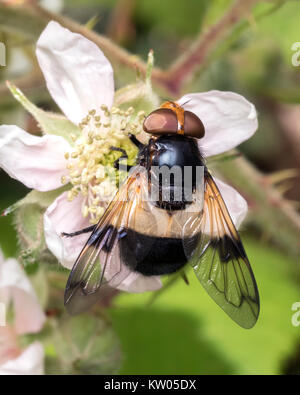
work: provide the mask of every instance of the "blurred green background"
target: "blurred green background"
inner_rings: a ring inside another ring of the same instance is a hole
[[[288,248],[278,248],[267,231],[255,224],[255,209],[250,205],[249,218],[242,228],[241,234],[258,283],[261,297],[261,314],[258,324],[250,331],[243,330],[233,323],[206,294],[192,272],[188,273],[190,286],[180,280],[156,298],[149,307],[150,294],[118,294],[109,310],[109,316],[120,340],[123,357],[120,373],[127,374],[300,374],[300,327],[292,326],[292,305],[300,300],[300,258]],[[259,129],[255,136],[241,147],[242,152],[262,173],[271,174],[283,169],[300,169],[300,68],[292,65],[292,43],[300,41],[300,1],[258,2],[253,12],[220,43],[201,72],[184,88],[184,92],[194,92],[212,89],[231,90],[242,94],[256,105],[259,117]],[[233,2],[228,0],[118,0],[67,0],[51,2],[58,12],[84,24],[90,21],[96,31],[109,37],[115,42],[145,60],[149,49],[154,49],[156,65],[165,69],[189,47],[197,35],[219,19]],[[0,68],[0,84],[7,79],[21,81],[34,70],[34,47],[40,28],[39,23],[23,26],[19,19],[23,12],[17,7],[9,10],[17,16],[15,24],[1,17],[4,8],[0,8],[0,41],[6,42],[8,50],[8,66]],[[34,133],[38,132],[37,125],[0,85],[0,123],[17,124]],[[1,194],[0,205],[1,211],[27,193],[26,189],[0,171]],[[17,255],[18,251],[15,232],[10,217],[0,218],[0,245],[7,256]],[[29,79],[23,89],[31,100],[46,109],[55,109],[42,81],[31,83]],[[299,172],[292,180],[285,180],[280,189],[290,204],[299,209],[300,186]],[[132,75],[122,74],[121,67],[116,74],[117,87],[132,82]],[[278,228],[278,238],[282,230]]]

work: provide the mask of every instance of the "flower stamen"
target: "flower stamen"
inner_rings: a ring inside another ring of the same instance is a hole
[[[128,134],[138,134],[142,129],[142,123],[145,113],[140,111],[137,116],[133,116],[135,111],[133,107],[130,107],[125,111],[113,106],[110,111],[106,105],[101,105],[99,114],[96,109],[91,109],[79,125],[81,132],[80,136],[71,135],[71,138],[74,143],[74,147],[73,151],[65,153],[65,158],[68,162],[66,167],[69,171],[68,176],[63,176],[61,180],[62,184],[70,183],[72,187],[68,192],[67,200],[72,201],[80,194],[84,197],[81,211],[84,218],[89,217],[91,224],[97,223],[109,201],[116,192],[119,173],[113,166],[114,162],[120,154],[111,150],[111,146],[121,147],[129,152],[129,157],[135,158],[136,153],[128,139]]]

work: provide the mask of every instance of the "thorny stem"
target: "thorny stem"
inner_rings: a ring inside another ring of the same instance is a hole
[[[279,124],[281,127],[282,131],[285,135],[285,138],[289,143],[291,151],[294,152],[295,156],[298,160],[300,165],[300,129],[299,120],[300,112],[299,105],[293,105],[277,104],[276,107],[275,115],[278,120]]]
[[[112,11],[109,21],[107,31],[107,36],[111,38],[115,42],[119,44],[126,43],[130,38],[133,33],[134,35],[133,18],[133,13],[135,9],[136,4],[136,0],[119,0],[116,4]]]
[[[61,15],[52,13],[39,6],[39,5],[35,3],[30,5],[27,9],[32,13],[39,17],[41,17],[47,21],[54,20],[63,26],[74,32],[81,34],[99,46],[106,56],[110,59],[113,64],[117,61],[118,64],[133,69],[138,69],[142,75],[146,76],[147,64],[138,57],[131,54],[127,51],[114,43],[109,39],[93,31],[82,25],[81,25],[69,18]],[[153,70],[152,77],[153,81],[160,80],[162,71],[157,68]]]
[[[297,211],[289,201],[284,198],[274,186],[271,178],[263,174],[252,165],[248,160],[243,157],[239,157],[234,160],[222,162],[220,166],[214,164],[214,168],[221,174],[246,197],[250,205],[252,216],[252,222],[268,233],[278,246],[298,258],[300,254],[300,243],[299,239],[300,229],[300,217]]]
[[[210,27],[206,32],[200,33],[198,37],[188,50],[166,70],[158,68],[153,68],[152,79],[153,83],[163,88],[172,96],[177,96],[181,91],[185,83],[192,78],[195,73],[202,67],[209,56],[217,46],[232,29],[243,19],[249,15],[252,8],[260,0],[236,0],[234,3],[218,22]],[[115,44],[107,38],[98,34],[70,19],[64,16],[52,13],[44,9],[34,2],[30,4],[28,9],[40,17],[49,21],[55,20],[70,30],[81,34],[97,44],[113,63],[115,59],[120,64],[132,68],[138,68],[142,75],[146,75],[146,63],[137,57],[132,55],[122,48]]]
[[[260,0],[236,0],[229,10],[225,13],[217,23],[213,25],[205,32],[201,32],[190,48],[176,61],[170,67],[167,74],[164,75],[165,81],[161,81],[167,85],[168,90],[174,93],[178,93],[185,82],[192,79],[193,75],[201,69],[209,56],[217,46],[234,27],[238,23],[244,18],[248,16],[252,8]]]

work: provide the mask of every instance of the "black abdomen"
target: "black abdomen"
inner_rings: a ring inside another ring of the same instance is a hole
[[[126,236],[120,240],[120,248],[121,260],[129,265],[135,271],[147,276],[169,274],[176,272],[188,262],[184,252],[182,239],[150,236],[141,234],[130,229],[126,230],[126,231]],[[194,242],[196,247],[198,237],[194,237],[192,243]]]

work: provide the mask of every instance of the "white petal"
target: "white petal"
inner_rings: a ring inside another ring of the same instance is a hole
[[[70,150],[69,144],[61,136],[45,135],[41,137],[31,135],[18,127],[11,125],[2,125],[0,128],[0,166],[13,178],[18,180],[28,187],[41,191],[47,191],[61,187],[61,177],[67,173],[66,166],[66,160],[63,153]]]
[[[205,156],[209,156],[219,154],[235,147],[251,137],[257,129],[258,125],[256,110],[253,104],[248,101],[241,95],[231,92],[223,92],[214,90],[209,92],[188,94],[182,97],[177,103],[183,105],[184,109],[194,112],[203,122],[205,129],[205,136],[199,142],[199,147]]]
[[[83,200],[80,194],[71,202],[67,201],[67,192],[64,192],[49,206],[44,215],[44,232],[46,244],[50,251],[54,254],[61,264],[67,268],[71,269],[76,259],[88,238],[88,234],[84,234],[71,238],[61,237],[61,233],[65,232],[69,233],[80,230],[89,226],[90,225],[88,219],[83,219],[81,211]]]
[[[34,342],[28,347],[24,350],[20,356],[15,359],[7,361],[7,362],[0,366],[0,375],[40,375],[44,374],[44,350],[42,344],[39,342]]]
[[[7,304],[12,300],[14,308],[14,326],[17,334],[34,333],[40,331],[44,324],[46,318],[37,298],[35,292],[22,267],[15,259],[9,259],[0,265],[0,302]]]
[[[124,279],[120,285],[116,287],[117,289],[133,293],[140,293],[150,291],[154,291],[159,289],[162,287],[162,283],[159,276],[154,276],[148,277],[136,272],[132,272],[126,279]]]
[[[114,90],[113,71],[111,65],[98,46],[81,35],[70,31],[64,28],[56,22],[52,21],[47,26],[38,40],[36,53],[41,68],[45,77],[48,89],[53,98],[68,118],[73,122],[77,124],[87,115],[89,110],[98,109],[103,103],[110,108],[113,102]]]
[[[232,220],[237,229],[238,229],[245,218],[247,214],[248,209],[248,205],[245,199],[232,187],[218,179],[214,177],[214,179],[218,187],[226,205]]]

